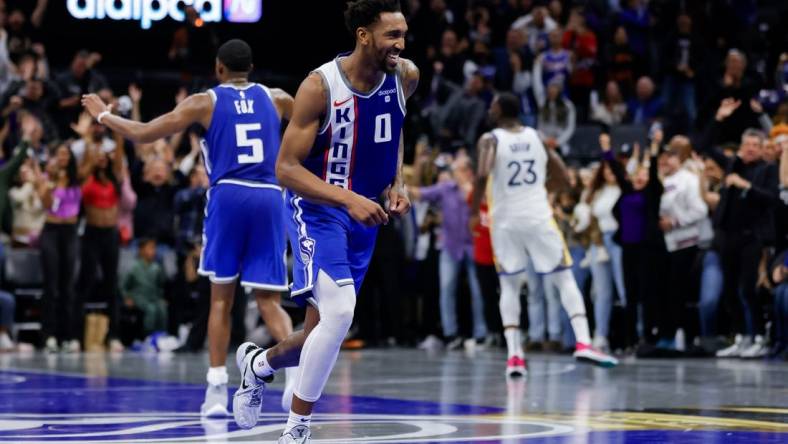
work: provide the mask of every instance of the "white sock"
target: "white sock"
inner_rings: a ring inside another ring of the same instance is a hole
[[[520,327],[507,327],[504,331],[504,335],[507,343],[508,357],[516,356],[522,359],[523,355],[521,333]]]
[[[229,379],[227,371],[225,366],[218,367],[210,367],[208,371],[206,379],[208,383],[213,386],[219,386],[217,385],[227,384]]]
[[[300,415],[290,410],[288,420],[284,432],[285,434],[297,426],[304,425],[308,427],[310,426],[311,420],[312,415]]]
[[[570,270],[566,269],[555,273],[550,274],[545,277],[545,285],[550,284],[555,286],[559,292],[562,304],[568,315],[576,338],[576,342],[588,345],[591,344],[591,340],[583,297]]]
[[[269,364],[267,360],[267,354],[268,350],[266,350],[260,353],[252,359],[251,367],[254,374],[260,379],[266,378],[274,373],[275,371]]]
[[[298,369],[297,367],[285,367],[285,373],[286,381],[281,402],[281,406],[284,412],[290,411],[292,401],[293,391],[297,381]]]

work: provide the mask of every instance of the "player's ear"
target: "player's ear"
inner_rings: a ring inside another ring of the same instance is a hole
[[[365,46],[369,44],[370,37],[371,33],[369,29],[365,27],[359,27],[356,31],[356,36],[359,43]]]

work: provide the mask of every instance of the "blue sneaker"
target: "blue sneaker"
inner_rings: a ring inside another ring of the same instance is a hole
[[[675,341],[675,340],[662,339],[658,340],[658,341],[656,345],[657,348],[669,350],[676,350]]]

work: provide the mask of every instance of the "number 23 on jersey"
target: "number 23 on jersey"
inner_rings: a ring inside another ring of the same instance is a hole
[[[508,169],[513,172],[507,185],[514,187],[525,185],[531,185],[537,182],[538,177],[536,172],[534,169],[535,160],[524,160],[520,161],[512,161],[507,164]]]

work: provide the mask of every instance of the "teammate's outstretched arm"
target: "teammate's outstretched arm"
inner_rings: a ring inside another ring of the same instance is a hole
[[[170,135],[183,131],[195,123],[199,123],[205,128],[209,127],[212,114],[213,103],[209,95],[205,93],[199,93],[188,97],[180,103],[172,111],[146,123],[136,122],[110,113],[112,108],[107,105],[95,94],[90,94],[82,96],[82,104],[91,115],[113,131],[136,143],[149,143]]]
[[[348,190],[326,183],[302,166],[302,162],[307,158],[316,137],[321,117],[325,110],[326,94],[321,75],[312,72],[301,84],[296,94],[292,117],[283,137],[276,167],[276,174],[280,184],[308,200],[337,207],[345,207],[354,219],[368,226],[377,225],[388,222],[388,215],[377,203]]]
[[[290,120],[292,116],[294,102],[294,98],[289,94],[283,90],[278,88],[271,88],[270,91],[273,102],[277,110],[280,120]]]

